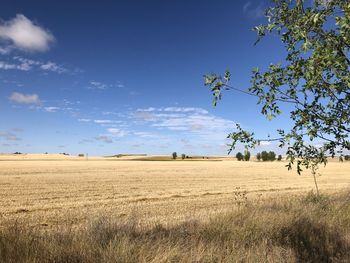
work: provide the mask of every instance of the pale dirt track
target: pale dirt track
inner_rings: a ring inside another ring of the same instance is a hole
[[[91,158],[87,161],[83,158],[52,158],[40,159],[39,157],[22,159],[0,157],[0,220],[24,219],[32,224],[48,226],[58,226],[66,224],[77,224],[103,216],[123,217],[136,215],[146,221],[171,223],[193,218],[206,217],[215,213],[233,209],[235,200],[240,192],[247,191],[248,198],[262,198],[278,194],[296,194],[314,189],[313,179],[308,172],[299,177],[295,171],[288,172],[284,162],[263,163],[259,162],[213,161],[138,161]],[[350,163],[330,162],[325,169],[321,169],[322,176],[318,178],[319,188],[323,191],[337,191],[350,186]]]

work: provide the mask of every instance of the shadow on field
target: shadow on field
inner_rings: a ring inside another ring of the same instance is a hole
[[[78,227],[70,225],[50,229],[37,226],[30,226],[24,222],[8,222],[0,221],[0,263],[25,263],[33,262],[48,263],[84,263],[145,262],[183,262],[295,262],[350,262],[350,209],[349,194],[332,197],[327,196],[320,198],[311,194],[301,197],[291,197],[267,200],[260,203],[247,201],[240,209],[224,214],[220,214],[205,221],[191,220],[181,223],[175,223],[171,225],[154,224],[142,225],[136,216],[120,219],[102,217],[98,220]]]
[[[349,250],[350,252],[350,247],[344,239],[339,230],[331,228],[325,224],[312,222],[309,218],[303,217],[296,219],[291,225],[282,227],[280,231],[279,243],[283,246],[291,247],[294,252],[297,262],[346,262],[350,257]]]

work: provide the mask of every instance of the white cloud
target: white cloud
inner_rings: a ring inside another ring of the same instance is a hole
[[[94,142],[90,139],[82,139],[82,140],[77,143],[79,144],[84,144]]]
[[[104,135],[100,135],[100,136],[95,137],[95,139],[101,141],[105,143],[113,143],[113,139],[109,136]]]
[[[21,140],[18,136],[13,133],[9,132],[1,132],[0,130],[0,137],[3,138],[8,141],[17,141]]]
[[[41,65],[40,68],[43,70],[50,71],[58,73],[63,73],[67,71],[66,69],[61,66],[56,64],[57,63],[51,62],[50,61],[46,63]]]
[[[92,85],[88,88],[93,89],[98,89],[103,90],[107,88],[109,86],[105,84],[100,82],[94,81],[90,81],[90,83],[88,84]]]
[[[156,113],[158,114],[154,114],[152,115],[158,118],[175,118],[182,117],[186,116],[186,114],[178,113]]]
[[[25,58],[18,56],[14,56],[13,59],[22,63],[25,64],[32,66],[33,65],[38,65],[43,64],[39,61],[37,61],[30,59]]]
[[[246,13],[251,5],[251,1],[247,1],[243,6],[243,12]]]
[[[257,5],[253,6],[252,1],[247,1],[243,6],[243,13],[249,17],[253,19],[258,19],[264,17],[265,11],[265,7],[263,3],[261,2]]]
[[[128,133],[127,131],[116,128],[108,128],[107,130],[112,136],[117,137],[123,137],[127,135]]]
[[[195,113],[196,114],[190,114],[183,117],[169,118],[164,118],[160,119],[157,123],[152,124],[152,126],[166,128],[172,130],[179,130],[186,131],[184,130],[190,131],[196,133],[204,133],[206,134],[210,132],[220,132],[224,131],[226,132],[234,127],[234,121],[228,120],[212,115],[203,114],[199,114]]]
[[[263,146],[267,146],[271,145],[271,142],[269,141],[260,141],[260,145]]]
[[[92,120],[88,119],[78,119],[79,122],[90,122]]]
[[[11,51],[11,47],[0,47],[0,54],[3,55],[9,54]]]
[[[62,108],[58,107],[51,106],[49,107],[44,107],[44,110],[47,112],[51,112],[49,113],[56,112]]]
[[[165,110],[163,111],[170,112],[192,112],[200,114],[208,114],[208,111],[201,108],[191,107],[168,107],[163,109]]]
[[[185,131],[189,130],[189,128],[184,126],[169,126],[167,127],[169,130],[180,131]],[[155,124],[154,126],[156,126]]]
[[[139,121],[154,122],[158,120],[157,116],[155,116],[155,114],[149,111],[141,111],[137,110],[136,112],[132,113],[132,117],[138,120]]]
[[[89,84],[88,89],[92,89],[103,90],[111,88],[124,88],[125,86],[121,83],[118,81],[115,85],[111,84],[107,84],[97,81],[90,81]]]
[[[101,115],[114,115],[118,117],[124,117],[125,116],[124,113],[111,111],[105,111],[101,113],[103,114]]]
[[[27,63],[15,64],[2,61],[0,61],[0,69],[7,70],[12,70],[14,69],[23,71],[27,71],[31,70],[32,67],[28,64]]]
[[[157,109],[153,107],[148,107],[150,108],[142,109],[137,109],[137,112],[152,112],[157,110]]]
[[[36,94],[24,94],[16,92],[13,92],[9,98],[9,100],[16,103],[25,104],[40,104],[40,100],[38,95]]]
[[[137,112],[165,112],[188,113],[193,112],[191,113],[204,114],[208,114],[208,111],[204,109],[196,107],[170,107],[160,108],[151,107],[142,109],[141,108],[137,109]]]
[[[157,138],[161,137],[159,135],[148,132],[144,132],[140,131],[141,132],[134,132],[133,134],[139,137],[144,138]]]
[[[7,70],[15,70],[28,71],[34,69],[38,69],[46,71],[50,71],[58,73],[63,73],[68,71],[67,69],[53,62],[43,62],[25,58],[17,56],[14,56],[12,62],[10,63],[11,62],[0,61],[0,69]],[[1,54],[1,49],[0,52]]]
[[[225,142],[228,133],[233,130],[236,123],[230,120],[210,114],[207,110],[196,107],[167,107],[159,108],[149,107],[151,108],[139,109],[132,113],[132,117],[136,120],[134,123],[148,125],[156,129],[172,131],[183,135],[193,139],[198,144],[199,141],[206,142],[217,145]]]
[[[94,120],[95,123],[100,124],[110,124],[115,122],[111,120],[110,120]]]
[[[11,20],[4,22],[0,26],[0,39],[7,41],[11,44],[10,45],[22,50],[29,51],[36,51],[43,52],[48,50],[51,43],[55,40],[53,35],[49,31],[34,23],[22,14],[18,14],[16,17]],[[6,50],[6,46],[1,48]]]

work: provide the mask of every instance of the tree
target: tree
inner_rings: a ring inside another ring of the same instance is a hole
[[[249,161],[250,160],[250,156],[251,156],[250,152],[246,150],[244,155],[244,159],[245,161]]]
[[[238,161],[242,161],[243,159],[243,154],[240,152],[239,151],[236,155],[236,157]]]
[[[259,162],[261,159],[261,153],[257,153],[256,158]]]
[[[177,153],[175,152],[172,153],[172,158],[175,160],[177,157]]]
[[[346,161],[350,161],[350,155],[345,155],[344,158]]]
[[[182,160],[184,160],[186,157],[186,155],[184,154],[181,155]]]
[[[276,156],[275,152],[271,151],[268,153],[268,160],[271,161],[275,161],[276,160]]]
[[[282,160],[282,155],[278,155],[277,160],[280,161]]]
[[[223,90],[233,90],[257,97],[261,108],[261,113],[269,119],[277,117],[281,112],[281,104],[291,105],[289,113],[293,126],[288,130],[277,129],[279,136],[275,138],[256,138],[253,132],[245,131],[237,124],[237,130],[229,134],[232,141],[229,152],[235,149],[236,143],[243,143],[248,148],[253,148],[263,141],[278,141],[281,148],[286,148],[286,156],[289,161],[288,170],[295,162],[299,175],[303,167],[312,169],[317,192],[316,172],[318,165],[327,163],[327,154],[333,157],[338,153],[343,154],[344,150],[350,150],[349,134],[350,130],[350,116],[349,112],[350,96],[350,61],[349,57],[350,45],[350,5],[348,0],[316,0],[312,1],[294,0],[275,0],[272,6],[266,10],[265,14],[268,20],[266,25],[259,25],[254,28],[258,36],[257,42],[270,33],[276,33],[285,47],[287,55],[283,63],[271,64],[264,72],[257,68],[252,70],[251,86],[247,89],[240,89],[230,84],[231,74],[227,70],[223,76],[215,74],[205,75],[205,85],[210,87],[214,97],[214,105],[221,99]],[[322,142],[322,146],[318,146],[312,142],[316,139],[318,145]]]
[[[269,160],[269,155],[267,151],[263,151],[261,154],[261,158],[263,162],[264,160],[264,162]]]

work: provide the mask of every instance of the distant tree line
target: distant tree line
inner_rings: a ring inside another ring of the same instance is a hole
[[[177,159],[177,154],[178,153],[174,152],[172,153],[172,157],[174,160]]]
[[[274,161],[276,160],[281,161],[282,159],[282,155],[278,155],[276,159],[276,153],[272,151],[266,152],[268,151],[262,151],[261,153],[257,153],[256,157],[258,161]],[[240,151],[236,155],[237,160],[240,161],[249,161],[251,156],[250,152],[249,151],[245,151],[243,155]]]
[[[350,161],[350,155],[345,155],[344,157],[345,161]]]
[[[182,160],[192,158],[190,157],[189,156],[185,154],[181,154],[181,158]],[[176,160],[178,156],[177,153],[178,152],[173,152],[172,155],[172,159]]]
[[[236,155],[237,160],[240,161],[249,161],[251,156],[250,152],[249,151],[245,151],[243,155],[241,152],[238,152]]]
[[[258,161],[274,161],[276,160],[281,161],[282,159],[282,155],[278,155],[276,159],[276,153],[273,151],[268,151],[270,152],[264,151],[260,152],[262,153],[257,153],[256,157]]]

